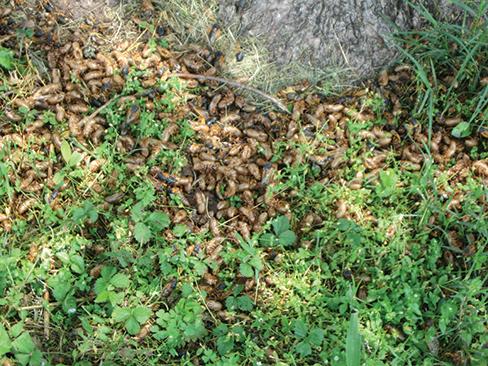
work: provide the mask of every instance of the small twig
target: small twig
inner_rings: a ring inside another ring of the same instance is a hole
[[[92,113],[88,116],[84,117],[79,123],[81,124],[86,122],[96,117],[100,112],[106,108],[114,101],[121,96],[117,95],[98,108]]]
[[[173,73],[166,76],[171,77],[177,77],[185,79],[194,79],[201,80],[214,81],[231,86],[249,91],[258,95],[274,104],[279,110],[286,114],[290,114],[287,108],[281,101],[276,98],[265,93],[255,88],[241,83],[223,78],[198,74],[182,73]]]
[[[26,306],[18,308],[16,309],[19,311],[24,311],[35,310],[44,308],[45,305],[43,304],[40,304],[36,305]],[[59,305],[61,304],[57,302],[54,302],[46,304],[46,306],[50,307],[54,307]]]
[[[44,309],[43,313],[44,327],[44,336],[46,340],[49,340],[50,336],[50,314],[49,309]],[[45,285],[45,291],[43,295],[43,299],[48,303],[49,303],[49,291]]]
[[[0,37],[0,43],[2,43],[8,40],[14,36],[15,35],[5,35],[7,36]]]

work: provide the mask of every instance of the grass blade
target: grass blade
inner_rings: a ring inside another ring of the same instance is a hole
[[[351,316],[348,329],[346,341],[346,366],[359,366],[361,357],[361,337],[359,333],[359,326],[358,313],[354,311]]]

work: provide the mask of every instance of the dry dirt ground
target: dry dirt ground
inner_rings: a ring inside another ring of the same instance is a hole
[[[71,16],[75,19],[86,18],[93,18],[101,20],[109,20],[120,1],[116,0],[53,0],[52,5],[56,7],[61,11]]]

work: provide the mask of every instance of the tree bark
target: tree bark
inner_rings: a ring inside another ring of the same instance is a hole
[[[403,29],[418,27],[421,23],[419,15],[402,0],[221,0],[219,18],[224,25],[235,27],[239,36],[253,36],[264,42],[273,60],[280,65],[286,65],[293,62],[317,68],[338,67],[349,69],[347,79],[351,80],[369,76],[392,61],[396,53],[392,46],[390,36],[395,25]],[[452,11],[452,7],[446,5],[446,1],[420,0],[431,11],[446,16]]]

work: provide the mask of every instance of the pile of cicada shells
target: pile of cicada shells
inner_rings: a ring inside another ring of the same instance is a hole
[[[208,255],[215,255],[215,250],[225,238],[233,238],[237,231],[246,239],[262,228],[263,224],[276,215],[290,215],[290,203],[296,192],[274,190],[280,169],[288,165],[304,163],[319,169],[322,183],[334,181],[340,168],[349,165],[344,155],[353,139],[364,140],[363,158],[364,168],[351,182],[338,180],[352,189],[358,189],[376,180],[379,171],[386,167],[392,154],[403,169],[418,171],[429,157],[423,153],[425,144],[430,147],[432,158],[442,169],[454,157],[457,163],[448,174],[454,182],[460,182],[472,173],[488,180],[488,161],[471,161],[468,154],[470,149],[478,144],[478,137],[461,140],[451,137],[450,130],[462,120],[454,114],[439,120],[430,142],[425,128],[413,122],[408,112],[403,109],[397,92],[413,78],[409,67],[401,66],[389,73],[383,72],[377,81],[368,88],[352,90],[336,100],[328,100],[319,95],[302,92],[300,85],[282,90],[279,96],[293,107],[291,113],[260,112],[234,91],[213,81],[190,80],[187,84],[190,91],[197,86],[207,86],[197,95],[189,95],[188,102],[169,113],[159,113],[158,118],[172,120],[159,139],[149,138],[138,140],[129,133],[129,126],[139,123],[140,111],[138,100],[144,99],[146,110],[153,110],[156,100],[163,97],[154,86],[160,78],[167,78],[173,73],[216,75],[220,55],[212,50],[195,46],[176,52],[142,43],[121,42],[108,52],[97,49],[91,39],[75,31],[63,44],[40,42],[46,54],[49,76],[28,95],[14,99],[5,109],[5,116],[0,133],[0,147],[9,147],[12,151],[7,160],[13,167],[9,177],[12,184],[19,184],[21,193],[14,193],[0,218],[5,230],[9,230],[13,218],[26,215],[38,202],[46,202],[54,208],[61,206],[63,191],[71,184],[55,182],[55,173],[62,168],[61,142],[71,136],[81,144],[72,148],[83,156],[82,164],[93,175],[102,174],[103,160],[93,158],[81,147],[90,148],[103,143],[108,123],[100,114],[88,114],[90,110],[102,107],[124,88],[130,68],[146,71],[139,80],[147,92],[124,96],[117,101],[118,106],[126,109],[126,121],[120,129],[116,149],[124,158],[129,170],[136,171],[163,149],[179,148],[170,140],[180,131],[179,120],[187,118],[198,136],[186,152],[189,164],[176,176],[169,175],[163,166],[151,169],[149,178],[159,190],[167,189],[181,197],[187,208],[171,211],[174,223],[187,223],[194,231],[209,230],[216,239],[209,246]],[[385,97],[384,127],[377,126],[354,135],[348,128],[348,121],[368,122],[378,117],[363,103],[375,89]],[[55,133],[42,117],[34,121],[21,133],[14,126],[24,118],[17,112],[20,107],[42,111],[52,111],[59,125],[67,121],[67,129],[61,134]],[[311,212],[302,221],[302,225],[311,226],[321,223],[321,218]],[[352,217],[343,201],[337,203],[337,217]],[[115,193],[106,197],[107,206],[116,204],[123,195]],[[457,193],[451,203],[453,208],[462,204],[462,195]],[[103,194],[104,187],[95,182],[89,188]],[[297,144],[310,146],[306,153],[292,147]],[[286,148],[275,158],[280,142],[286,143]],[[9,18],[9,11],[3,10],[2,22]],[[400,127],[393,126],[393,119],[402,120]],[[29,162],[24,157],[27,151],[33,157]],[[105,177],[110,182],[115,182],[115,177]],[[230,198],[240,204],[231,205]]]

